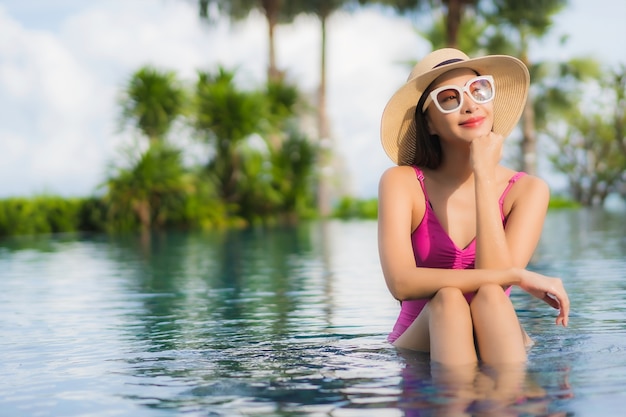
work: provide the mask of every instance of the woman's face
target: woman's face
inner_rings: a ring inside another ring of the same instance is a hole
[[[470,98],[467,92],[463,92],[463,98],[460,108],[450,113],[442,113],[433,101],[426,110],[426,117],[430,133],[438,136],[443,141],[460,140],[469,143],[475,138],[489,134],[493,127],[493,100],[480,105]],[[469,69],[456,69],[443,74],[433,83],[432,88],[427,93],[442,86],[455,85],[462,89],[469,80],[477,76],[475,72]],[[454,97],[440,96],[440,101],[445,107],[445,100],[452,100]]]

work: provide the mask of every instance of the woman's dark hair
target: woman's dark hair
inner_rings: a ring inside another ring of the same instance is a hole
[[[422,109],[430,91],[430,85],[422,95],[417,104],[414,117],[414,121],[416,128],[416,135],[415,152],[413,160],[413,165],[420,167],[431,169],[437,169],[440,165],[442,161],[443,155],[440,139],[437,135],[433,135],[429,132],[427,119],[425,114]]]
[[[416,134],[415,153],[413,159],[413,165],[430,169],[436,169],[442,164],[443,154],[440,139],[437,135],[430,134],[428,127],[428,122],[426,117],[426,113],[422,111],[425,102],[433,88],[432,87],[436,80],[434,80],[424,91],[417,104],[414,116],[414,122],[416,126]],[[482,75],[477,71],[470,68],[477,76]]]

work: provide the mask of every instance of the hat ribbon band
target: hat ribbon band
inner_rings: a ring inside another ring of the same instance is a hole
[[[433,69],[437,68],[441,66],[457,62],[463,61],[462,59],[456,58],[454,59],[450,59],[442,62],[433,67]]]

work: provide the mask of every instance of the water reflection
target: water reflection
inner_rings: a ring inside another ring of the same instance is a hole
[[[590,210],[562,211],[550,213],[534,262],[531,266],[545,273],[561,277],[564,281],[572,299],[572,319],[570,325],[570,333],[596,335],[606,333],[626,331],[626,280],[626,214]]]
[[[544,232],[536,253],[543,262],[555,262],[559,264],[572,262],[576,263],[588,260],[594,260],[602,262],[604,260],[624,260],[626,252],[626,214],[604,211],[600,209],[582,209],[578,210],[562,210],[549,212],[544,228]]]
[[[566,416],[566,412],[555,408],[556,401],[572,398],[574,394],[569,383],[569,368],[549,367],[551,376],[547,377],[546,369],[541,370],[541,375],[537,376],[537,370],[530,369],[527,364],[512,364],[496,366],[480,365],[449,367],[430,362],[427,355],[401,351],[400,354],[406,364],[402,371],[402,396],[399,405],[406,417],[421,416],[528,416],[532,415],[549,416]]]
[[[117,242],[123,249],[115,253],[125,259],[114,258],[115,263],[126,264],[134,244],[140,244],[135,268],[129,276],[127,291],[143,298],[143,312],[133,311],[129,318],[134,321],[141,320],[144,324],[144,332],[136,333],[137,338],[154,340],[155,346],[164,349],[174,349],[181,341],[164,335],[198,333],[196,338],[205,344],[209,341],[220,343],[220,335],[245,335],[251,339],[262,333],[269,338],[279,337],[292,330],[292,313],[298,310],[301,296],[310,296],[310,287],[306,281],[312,279],[311,272],[315,259],[311,252],[311,241],[305,229],[270,230],[260,236],[258,231],[225,231],[218,234],[167,234],[154,236],[146,249],[145,243],[122,240]],[[306,277],[301,273],[308,270]],[[185,344],[190,344],[186,337]]]
[[[197,233],[153,233],[149,235],[105,236],[71,235],[0,240],[0,354],[3,358],[0,407],[14,415],[71,415],[82,409],[94,416],[114,414],[232,416],[366,416],[513,415],[517,416],[620,415],[626,400],[621,388],[626,381],[626,215],[579,209],[549,213],[544,234],[530,268],[564,278],[572,303],[571,325],[567,330],[554,326],[555,310],[517,290],[511,295],[525,327],[537,343],[530,352],[526,369],[447,370],[430,364],[426,357],[398,352],[385,341],[399,308],[386,289],[378,261],[375,222],[335,222],[310,224],[295,228]],[[53,397],[54,405],[43,399]]]

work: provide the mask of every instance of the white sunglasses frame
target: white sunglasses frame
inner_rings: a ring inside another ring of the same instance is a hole
[[[463,106],[465,93],[477,104],[484,104],[492,101],[495,97],[496,91],[494,78],[490,75],[481,75],[468,80],[463,87],[456,85],[448,85],[442,86],[430,92],[422,108],[422,113],[426,112],[428,106],[433,102],[437,108],[441,113],[446,114],[452,113],[458,110]],[[441,106],[437,99],[437,95],[441,92],[448,89],[452,89],[458,92],[461,98],[458,107],[451,110],[444,110]],[[480,102],[476,100],[469,90],[469,86],[473,83],[481,80],[485,80],[489,82],[493,93],[490,98],[485,101]]]

